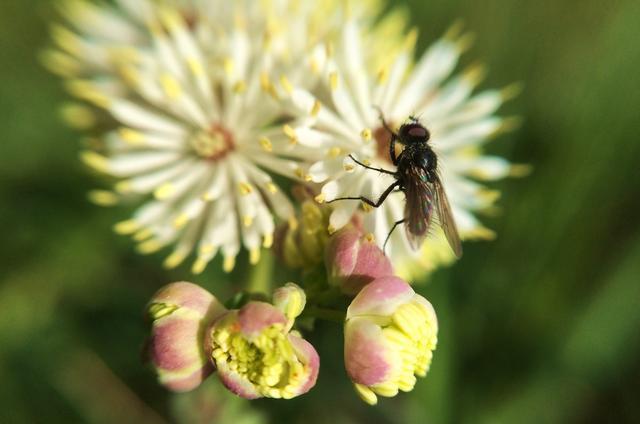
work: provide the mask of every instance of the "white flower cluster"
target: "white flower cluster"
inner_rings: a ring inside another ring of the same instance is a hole
[[[503,102],[513,95],[513,89],[473,92],[483,73],[479,66],[452,76],[460,55],[469,46],[469,38],[454,27],[414,63],[415,31],[406,32],[405,17],[400,12],[378,17],[383,5],[375,0],[307,2],[299,0],[228,1],[222,0],[116,0],[111,4],[87,0],[61,0],[57,6],[66,23],[51,28],[55,46],[43,54],[46,65],[64,78],[69,92],[93,108],[75,106],[65,109],[66,116],[81,126],[89,122],[99,124],[100,135],[80,156],[89,167],[114,179],[113,189],[90,192],[93,201],[106,205],[137,198],[142,203],[131,218],[114,225],[117,232],[131,235],[144,254],[172,246],[164,265],[175,268],[194,252],[193,272],[199,273],[220,252],[224,258],[224,270],[230,271],[241,248],[248,250],[251,263],[258,262],[262,247],[271,247],[276,221],[290,219],[296,208],[272,177],[276,174],[308,184],[317,190],[319,202],[357,194],[376,199],[393,179],[357,166],[349,157],[350,153],[373,166],[394,170],[388,156],[389,137],[381,123],[377,107],[394,128],[413,114],[431,130],[434,149],[440,157],[440,171],[462,238],[489,237],[493,234],[481,225],[473,213],[491,206],[497,195],[474,180],[495,180],[519,171],[501,158],[482,155],[481,145],[514,123],[494,114]],[[403,194],[394,192],[383,206],[373,211],[357,202],[335,202],[329,232],[344,226],[359,207],[364,213],[364,226],[381,246],[392,224],[403,217]],[[410,274],[414,268],[433,268],[451,256],[441,236],[431,238],[419,252],[411,250],[404,231],[396,231],[385,250],[401,274]]]

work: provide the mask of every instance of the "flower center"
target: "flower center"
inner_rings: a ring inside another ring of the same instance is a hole
[[[373,134],[373,138],[376,142],[377,146],[376,153],[377,158],[390,164],[392,164],[391,157],[390,159],[389,151],[391,140],[391,134],[388,130],[381,126],[374,130]],[[398,142],[395,147],[396,150],[396,157],[398,156],[402,149]],[[389,123],[390,128],[394,128],[393,124]]]
[[[190,145],[196,154],[203,159],[212,160],[218,160],[223,158],[230,151],[234,150],[235,146],[232,134],[224,127],[216,124],[207,131],[199,131],[193,134],[189,141]]]
[[[293,398],[307,372],[304,365],[298,359],[292,346],[280,324],[274,324],[261,332],[254,340],[249,340],[241,334],[228,327],[222,327],[215,329],[212,338],[215,345],[212,356],[219,368],[225,366],[253,384],[258,392],[263,396],[274,398]]]

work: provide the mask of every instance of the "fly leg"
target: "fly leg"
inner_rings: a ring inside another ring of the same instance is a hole
[[[379,118],[382,123],[384,129],[389,132],[390,135],[389,152],[392,163],[397,166],[398,164],[398,160],[396,156],[395,148],[395,144],[399,139],[398,135],[392,130],[388,124],[385,119],[382,111],[379,106],[372,106],[377,110],[379,114]]]
[[[390,171],[380,168],[375,168],[367,165],[361,162],[356,159],[350,154],[349,156],[353,161],[367,169],[373,170],[395,176],[395,172]]]
[[[397,134],[390,128],[384,117],[384,115],[380,107],[376,105],[372,106],[378,111],[379,117],[382,123],[384,128],[393,136],[397,138]]]
[[[383,252],[385,252],[386,247],[388,240],[389,242],[390,237],[398,225],[399,225],[406,222],[406,219],[404,218],[400,220],[394,223],[394,224],[387,236],[383,245]]]
[[[396,181],[387,188],[381,195],[377,202],[375,202],[363,196],[351,197],[342,197],[331,200],[325,203],[330,203],[341,200],[359,200],[371,206],[376,208],[380,206],[386,199],[390,193],[394,191],[394,189],[401,183],[398,181]]]

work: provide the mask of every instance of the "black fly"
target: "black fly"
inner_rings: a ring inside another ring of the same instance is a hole
[[[462,256],[462,249],[460,240],[449,202],[438,174],[437,163],[437,156],[428,143],[430,136],[429,131],[414,117],[409,117],[409,122],[402,125],[397,134],[390,128],[381,113],[380,118],[384,128],[391,134],[389,153],[391,161],[397,168],[395,172],[379,168],[373,168],[359,161],[350,155],[351,159],[365,168],[391,175],[395,178],[395,182],[388,187],[376,202],[362,196],[337,198],[331,201],[346,200],[359,200],[373,207],[379,207],[392,191],[399,190],[405,193],[406,203],[405,207],[404,218],[396,222],[387,236],[383,249],[385,248],[390,236],[398,225],[404,223],[408,239],[414,249],[418,249],[428,233],[432,221],[434,205],[437,212],[438,219],[450,246],[457,257]],[[396,141],[404,146],[404,150],[396,156],[395,145]]]

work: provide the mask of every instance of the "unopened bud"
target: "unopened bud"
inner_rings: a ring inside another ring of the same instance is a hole
[[[376,244],[372,236],[363,235],[356,226],[349,224],[332,236],[328,242],[325,254],[325,264],[327,269],[329,284],[339,287],[344,294],[356,295],[365,285],[377,278],[393,275],[393,268],[390,261]]]
[[[187,282],[177,282],[165,286],[155,294],[147,306],[147,310],[152,323],[151,333],[147,346],[150,360],[161,384],[173,391],[186,391],[194,389],[212,372],[213,368],[207,358],[204,349],[204,332],[206,327],[225,310],[212,294],[198,286]]]

